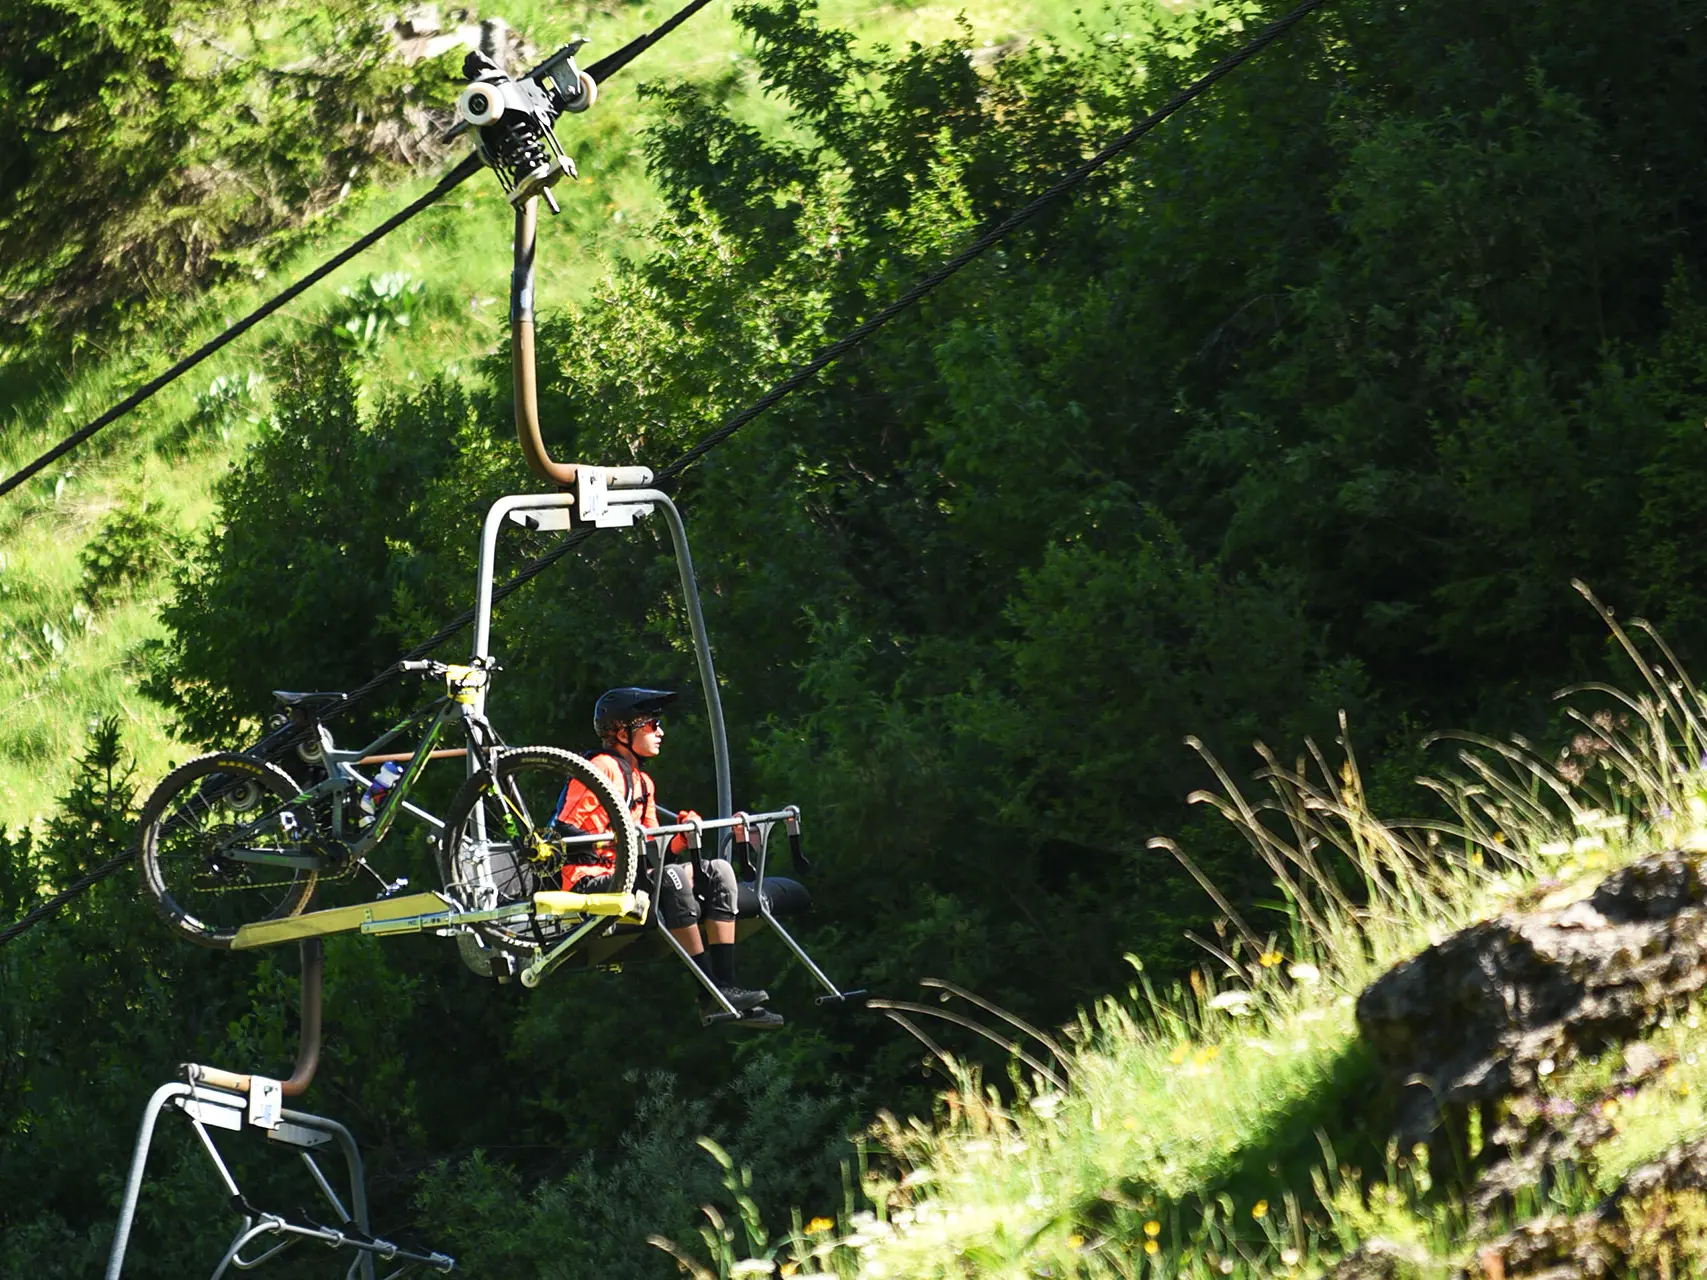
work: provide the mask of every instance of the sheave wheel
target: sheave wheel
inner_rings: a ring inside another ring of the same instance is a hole
[[[557,748],[527,747],[502,751],[492,771],[484,770],[468,779],[450,806],[440,851],[440,867],[447,892],[467,909],[482,910],[529,899],[536,890],[559,888],[561,868],[568,862],[590,857],[590,848],[567,850],[551,827],[569,785],[578,783],[594,793],[602,808],[614,840],[603,848],[615,855],[611,893],[632,890],[641,852],[640,830],[612,785],[583,757]],[[553,938],[564,926],[543,920],[537,926],[480,925],[487,938],[506,949],[530,951]]]
[[[186,940],[215,949],[229,949],[239,926],[298,914],[316,887],[316,870],[263,862],[268,857],[314,855],[313,819],[307,805],[294,803],[300,788],[281,768],[235,753],[215,753],[189,761],[163,779],[145,803],[140,820],[139,865],[142,888],[166,923]]]

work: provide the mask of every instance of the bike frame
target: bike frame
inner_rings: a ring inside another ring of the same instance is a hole
[[[356,765],[375,756],[414,726],[426,723],[425,731],[413,753],[409,755],[403,773],[375,813],[371,826],[334,856],[323,854],[279,854],[249,849],[233,850],[230,856],[237,860],[321,871],[360,863],[384,840],[403,811],[441,832],[443,821],[408,800],[450,721],[461,720],[470,772],[489,765],[502,744],[477,704],[489,676],[489,663],[448,669],[446,679],[460,682],[450,692],[418,709],[364,746],[355,750],[338,749],[327,726],[316,720],[313,725],[318,741],[319,759],[326,769],[328,777],[301,792],[291,803],[309,803],[329,797],[332,803],[332,838],[343,841],[347,829],[346,804],[372,786],[372,779],[358,771]],[[291,818],[287,809],[255,826],[257,831],[266,830],[265,822],[282,824]]]

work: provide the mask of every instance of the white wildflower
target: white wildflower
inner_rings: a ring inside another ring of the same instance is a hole
[[[1046,1119],[1051,1118],[1058,1112],[1065,1100],[1061,1094],[1055,1093],[1045,1093],[1032,1098],[1029,1102],[1030,1108],[1040,1116]]]
[[[731,1278],[746,1276],[769,1276],[773,1274],[775,1269],[772,1263],[765,1259],[750,1258],[738,1261],[731,1267],[729,1273]]]
[[[1211,1009],[1225,1012],[1234,1017],[1244,1016],[1250,1012],[1253,998],[1250,992],[1243,990],[1228,990],[1217,995],[1210,1000],[1208,1006]]]
[[[1320,981],[1321,975],[1320,970],[1314,965],[1304,962],[1298,962],[1289,966],[1288,972],[1294,981],[1306,986],[1314,985]]]

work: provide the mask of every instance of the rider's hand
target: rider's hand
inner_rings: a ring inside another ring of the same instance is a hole
[[[680,854],[686,852],[689,848],[689,838],[688,833],[678,833],[672,839],[668,847],[668,852],[672,854]],[[677,819],[678,823],[686,823],[703,820],[696,812],[690,809],[683,809],[678,814]]]

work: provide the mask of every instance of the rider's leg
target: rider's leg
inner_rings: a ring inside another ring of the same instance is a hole
[[[661,899],[660,908],[667,930],[681,943],[685,951],[704,967],[706,962],[700,959],[705,950],[699,926],[700,908],[694,893],[693,865],[685,862],[672,862],[664,867],[660,893]]]
[[[735,873],[730,863],[723,858],[708,858],[703,863],[704,923],[712,974],[720,985],[735,986],[734,951],[737,911],[737,887]]]
[[[747,990],[738,985],[735,978],[734,957],[738,889],[734,869],[727,859],[712,857],[701,863],[701,887],[704,897],[704,924],[709,944],[706,949],[710,974],[732,1003],[752,1002],[743,1014],[740,1026],[770,1029],[783,1026],[784,1018],[764,1006],[769,994],[761,990]]]

